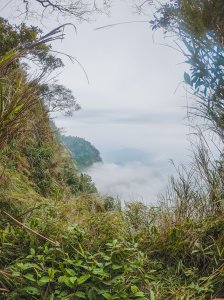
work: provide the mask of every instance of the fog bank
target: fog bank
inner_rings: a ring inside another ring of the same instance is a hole
[[[109,195],[115,197],[117,197],[123,201],[121,202],[135,200],[141,201],[147,204],[156,203],[157,201],[157,195],[164,191],[167,183],[167,174],[164,174],[164,169],[163,171],[155,167],[144,165],[139,162],[133,162],[122,165],[111,163],[96,163],[86,171],[92,178],[99,192],[104,195]]]

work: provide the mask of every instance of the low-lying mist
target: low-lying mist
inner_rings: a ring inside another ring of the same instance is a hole
[[[110,195],[108,196],[118,197],[122,202],[135,200],[144,202],[144,203],[148,204],[157,202],[158,195],[162,193],[165,189],[167,181],[167,174],[164,174],[164,169],[163,171],[158,168],[151,166],[144,165],[140,162],[131,162],[123,165],[112,163],[96,163],[85,172],[91,176],[99,192],[104,195]]]

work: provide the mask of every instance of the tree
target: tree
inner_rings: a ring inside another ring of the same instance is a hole
[[[224,5],[222,0],[171,0],[163,4],[159,7],[154,15],[154,19],[152,22],[153,28],[163,28],[165,32],[174,32],[180,36],[184,36],[189,35],[197,37],[199,39],[203,39],[204,35],[206,35],[210,33],[214,33],[213,38],[217,41],[223,45],[224,41],[224,21],[223,17],[224,13]]]
[[[186,62],[190,65],[190,74],[185,73],[184,78],[186,83],[191,86],[193,94],[197,94],[199,101],[194,114],[199,115],[208,120],[213,125],[212,128],[224,141],[224,75],[223,77],[224,68],[224,4],[223,0],[175,0],[173,1],[168,1],[160,6],[157,10],[151,23],[153,29],[157,29],[162,28],[165,33],[173,33],[182,41],[185,46],[184,54],[186,58]]]
[[[58,17],[62,16],[63,18],[68,17],[75,18],[76,21],[88,21],[92,14],[106,12],[110,6],[110,0],[98,1],[94,0],[91,2],[87,0],[20,0],[20,4],[19,8],[22,14],[25,14],[27,17],[36,15],[42,18],[47,17],[49,18],[49,15],[55,15]],[[18,4],[18,0],[14,0],[14,4]]]
[[[27,71],[29,61],[38,66],[39,71],[42,77],[46,74],[48,74],[64,66],[62,60],[51,53],[51,45],[44,43],[37,43],[41,38],[42,31],[38,27],[28,26],[23,23],[19,25],[12,25],[6,20],[0,17],[0,57],[11,51],[13,49],[22,49],[29,48],[29,50],[26,54],[26,63],[20,63],[20,68]],[[80,107],[77,103],[71,91],[63,86],[56,84],[38,84],[39,97],[40,96],[50,112],[54,112],[58,111],[63,112],[67,115],[71,115],[73,111],[80,109]],[[55,39],[61,39],[65,36],[60,30],[65,27],[59,27],[60,29],[55,31],[55,36],[48,41],[52,41]],[[33,43],[37,46],[32,47]],[[15,61],[18,65],[18,60]]]
[[[71,116],[72,112],[81,109],[80,105],[76,102],[75,98],[72,93],[72,91],[66,88],[62,85],[56,84],[42,84],[44,85],[40,85],[40,95],[44,100],[44,102],[50,112],[64,112],[65,114],[66,115]]]
[[[41,29],[35,26],[27,26],[24,22],[19,25],[11,25],[8,21],[3,18],[0,18],[0,56],[4,55],[12,49],[16,49],[28,47],[34,43],[38,41],[43,33]],[[42,69],[46,72],[50,72],[58,68],[63,67],[63,63],[61,59],[51,54],[51,44],[43,44],[41,43],[27,53],[27,58],[31,60]],[[63,38],[63,34],[59,37],[58,35],[56,38]]]

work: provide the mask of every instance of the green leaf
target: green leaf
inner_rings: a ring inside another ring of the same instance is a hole
[[[16,265],[19,269],[24,270],[33,269],[31,268],[38,269],[40,270],[41,269],[37,264],[33,263],[17,263]]]
[[[117,265],[113,264],[112,267],[113,270],[117,270],[122,268],[122,266],[121,265]]]
[[[76,274],[74,270],[72,269],[66,268],[65,271],[71,276],[76,276]]]
[[[84,274],[86,275],[83,275],[79,278],[77,280],[77,284],[80,285],[86,281],[90,278],[90,275],[88,274]]]
[[[135,294],[136,293],[138,292],[138,287],[134,285],[132,286],[131,287],[131,292]]]
[[[154,290],[150,290],[150,300],[155,300],[155,295],[153,291]]]
[[[30,251],[30,253],[33,257],[35,254],[35,249],[31,248]]]
[[[71,288],[75,287],[74,286],[74,285],[71,281],[69,277],[65,277],[64,280],[65,285]]]
[[[60,283],[64,283],[66,278],[68,277],[64,276],[60,276],[58,279],[59,284]]]
[[[55,275],[55,273],[59,272],[58,271],[52,268],[49,268],[48,270],[48,274],[49,278],[54,279]]]
[[[144,297],[146,295],[142,292],[136,292],[135,295],[135,297]],[[151,299],[150,298],[150,300],[151,300]]]
[[[79,291],[75,293],[75,296],[80,297],[78,298],[86,299],[86,296],[84,292],[80,291]]]
[[[91,300],[97,300],[97,296],[95,291],[93,288],[89,290],[88,293],[88,299]]]
[[[70,277],[70,280],[73,285],[74,285],[75,281],[76,283],[77,277],[75,275],[74,277]]]
[[[79,247],[83,257],[85,257],[85,253],[80,243],[78,242]]]
[[[27,275],[26,273],[23,277],[31,281],[35,282],[36,281],[33,274],[29,273]]]
[[[14,277],[20,277],[21,275],[21,273],[16,271],[13,271],[12,274]]]
[[[71,288],[74,287],[74,284],[77,279],[77,277],[69,277],[65,276],[61,276],[58,278],[58,282],[61,283],[63,283],[67,286]]]
[[[40,278],[38,282],[38,284],[39,286],[43,286],[44,285],[50,281],[50,278],[46,276],[44,276]]]
[[[27,287],[23,287],[22,290],[26,292],[28,294],[35,295],[39,295],[40,294],[38,289],[34,287],[30,286],[25,286]]]
[[[108,293],[104,293],[102,294],[105,299],[110,300],[112,299],[112,296]]]

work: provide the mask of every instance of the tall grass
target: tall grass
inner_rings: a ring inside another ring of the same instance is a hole
[[[38,51],[39,46],[53,41],[57,39],[63,39],[63,34],[62,30],[65,25],[63,25],[53,30],[35,42],[23,48],[15,49],[4,55],[0,60],[0,149],[2,149],[8,140],[12,140],[16,136],[22,132],[26,126],[27,120],[29,120],[32,108],[41,101],[39,96],[38,85],[45,74],[43,72],[36,78],[32,80],[28,80],[28,76],[19,63],[20,59],[26,57],[34,50]]]

